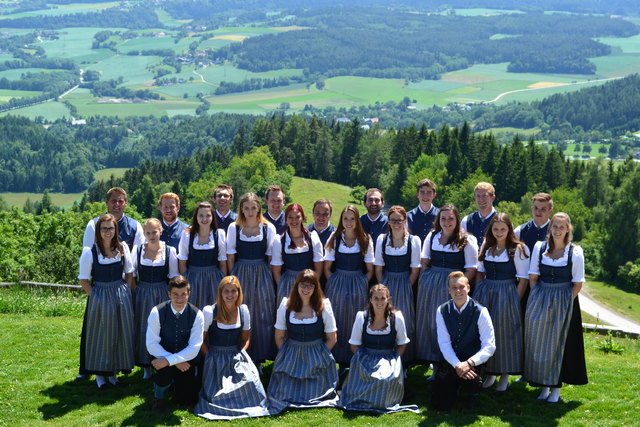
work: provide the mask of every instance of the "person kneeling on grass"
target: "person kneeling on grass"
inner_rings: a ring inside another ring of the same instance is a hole
[[[431,405],[438,410],[449,411],[455,402],[458,391],[462,390],[470,394],[469,408],[473,409],[478,406],[478,395],[482,386],[482,378],[484,371],[484,364],[495,352],[495,338],[493,325],[488,310],[479,304],[468,296],[470,288],[469,282],[462,272],[456,271],[449,274],[448,279],[448,290],[452,299],[437,308],[436,316],[438,344],[446,362],[441,362],[438,367],[435,382],[432,390]]]
[[[174,383],[174,401],[179,404],[192,405],[197,401],[199,386],[196,375],[197,357],[203,341],[204,323],[203,313],[195,306],[188,302],[191,290],[187,279],[182,276],[176,276],[169,281],[169,295],[170,299],[154,307],[149,315],[146,336],[146,347],[153,359],[151,363],[156,372],[154,378],[154,403],[152,409],[157,412],[163,411],[166,405],[165,391]]]

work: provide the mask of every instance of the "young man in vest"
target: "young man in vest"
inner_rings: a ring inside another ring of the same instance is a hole
[[[371,236],[374,249],[379,235],[387,231],[388,217],[381,211],[384,206],[384,199],[380,190],[376,188],[369,188],[364,195],[364,204],[367,210],[367,213],[361,216],[360,220],[364,231]]]
[[[419,205],[411,211],[407,213],[408,226],[408,230],[410,234],[420,237],[421,241],[424,241],[429,232],[434,228],[434,221],[439,211],[440,210],[431,203],[436,196],[436,184],[429,179],[425,178],[417,183],[416,187],[417,191],[416,195],[419,201]]]
[[[163,229],[160,239],[162,241],[178,250],[179,242],[183,232],[189,226],[178,218],[180,209],[180,200],[177,194],[169,192],[161,195],[159,199],[158,204],[162,218],[161,222]]]
[[[548,232],[549,219],[553,211],[553,201],[550,195],[546,193],[537,193],[532,198],[532,204],[531,208],[533,219],[525,223],[518,226],[514,231],[517,238],[526,244],[531,254],[536,242],[545,240]]]
[[[330,221],[332,213],[332,203],[327,199],[322,198],[315,201],[313,207],[313,214],[314,222],[308,225],[307,228],[310,231],[316,231],[324,248],[330,236],[336,229],[336,228]]]
[[[151,363],[156,372],[154,379],[154,403],[152,409],[157,412],[163,411],[166,406],[166,390],[174,383],[174,401],[179,404],[192,405],[197,401],[199,386],[196,374],[196,359],[203,343],[204,319],[202,312],[196,307],[188,302],[190,291],[189,282],[182,276],[176,276],[169,281],[169,300],[162,303],[153,308],[149,315],[146,336],[147,351],[154,358]]]
[[[286,203],[285,195],[281,187],[277,185],[272,185],[267,188],[265,195],[265,202],[267,206],[267,211],[264,216],[265,218],[275,226],[277,234],[280,235],[284,232],[287,226],[286,220],[283,209]]]
[[[495,352],[495,340],[494,329],[487,309],[476,302],[468,296],[470,289],[469,282],[463,272],[455,271],[448,275],[448,290],[452,299],[440,306],[436,312],[437,335],[439,347],[445,360],[439,364],[436,377],[432,391],[431,404],[437,410],[450,411],[457,399],[457,395],[460,389],[470,394],[469,408],[476,408],[478,404],[478,395],[482,387],[482,375],[484,371],[484,364]]]
[[[493,205],[493,203],[496,197],[495,193],[495,189],[492,184],[485,182],[479,182],[474,189],[474,197],[478,210],[475,212],[464,217],[461,222],[461,227],[466,231],[476,237],[479,249],[482,245],[485,233],[492,218],[497,212]]]
[[[218,227],[227,231],[229,225],[236,220],[237,214],[231,210],[234,196],[233,188],[228,185],[222,184],[217,186],[214,192],[214,202],[216,210],[215,211]]]
[[[130,250],[136,245],[141,245],[144,241],[144,236],[142,227],[139,222],[124,214],[124,210],[128,203],[127,194],[125,190],[119,187],[113,187],[107,193],[105,201],[107,206],[107,212],[115,217],[118,224],[118,233],[121,241],[126,242]],[[99,216],[89,221],[86,227],[83,239],[83,246],[92,247],[95,242],[95,226],[98,220]]]

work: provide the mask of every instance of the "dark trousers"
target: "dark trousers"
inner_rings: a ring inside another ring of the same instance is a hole
[[[472,368],[478,375],[477,379],[470,380],[466,380],[459,378],[453,366],[446,362],[442,362],[438,364],[436,378],[434,382],[432,390],[431,403],[432,407],[437,410],[447,411],[451,410],[461,394],[467,394],[473,396],[477,396],[482,388],[482,379],[486,367],[482,365]]]
[[[154,379],[155,384],[161,387],[167,387],[173,383],[174,387],[174,401],[179,404],[192,405],[197,402],[200,387],[200,383],[196,373],[196,365],[192,364],[186,372],[182,372],[174,366],[169,366],[156,371]]]

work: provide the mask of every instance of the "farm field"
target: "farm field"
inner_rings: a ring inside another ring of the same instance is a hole
[[[92,12],[118,6],[120,2],[115,2],[93,3],[81,3],[61,4],[55,5],[55,8],[47,9],[2,15],[2,19],[12,19],[25,17],[42,16],[59,16],[71,14]]]
[[[0,117],[3,117],[7,115],[18,115],[27,117],[33,120],[38,117],[42,117],[47,120],[52,121],[65,117],[69,118],[71,115],[69,110],[63,103],[54,101],[48,102],[13,110],[7,111],[0,113]]]
[[[53,58],[66,58],[74,60],[80,63],[85,62],[94,62],[102,60],[109,56],[113,56],[114,52],[107,49],[91,49],[93,41],[93,37],[97,32],[106,30],[115,31],[121,31],[126,29],[118,28],[67,28],[59,30],[59,39],[55,40],[44,40],[40,45],[45,51],[48,57]]]
[[[112,175],[116,178],[121,178],[129,168],[108,168],[97,171],[94,175],[94,180],[98,181],[99,180],[108,180]]]
[[[85,89],[79,89],[64,98],[78,109],[79,114],[85,117],[94,115],[117,116],[122,117],[138,115],[153,115],[158,117],[166,115],[171,116],[183,114],[195,114],[195,109],[201,104],[198,102],[190,102],[189,100],[169,101],[148,101],[136,103],[124,102],[100,102],[100,98],[95,98]]]
[[[0,89],[0,103],[4,103],[8,101],[13,98],[34,97],[39,95],[43,92],[37,91],[14,90],[4,89]]]
[[[23,207],[28,198],[32,202],[40,201],[42,198],[42,193],[14,193],[7,192],[3,193],[0,193],[0,197],[10,206]],[[80,201],[83,193],[49,193],[53,204],[60,207],[67,208],[71,206],[76,201]]]

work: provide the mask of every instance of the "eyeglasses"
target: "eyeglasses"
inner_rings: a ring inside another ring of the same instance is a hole
[[[301,288],[305,290],[311,290],[315,288],[315,286],[314,284],[304,283],[300,283],[299,286],[299,288]]]
[[[404,222],[406,220],[402,219],[389,219],[389,223],[394,224],[399,224]]]
[[[100,227],[100,231],[103,232],[113,232],[115,231],[115,227]]]
[[[231,195],[227,194],[219,194],[214,197],[216,198],[231,198]]]

